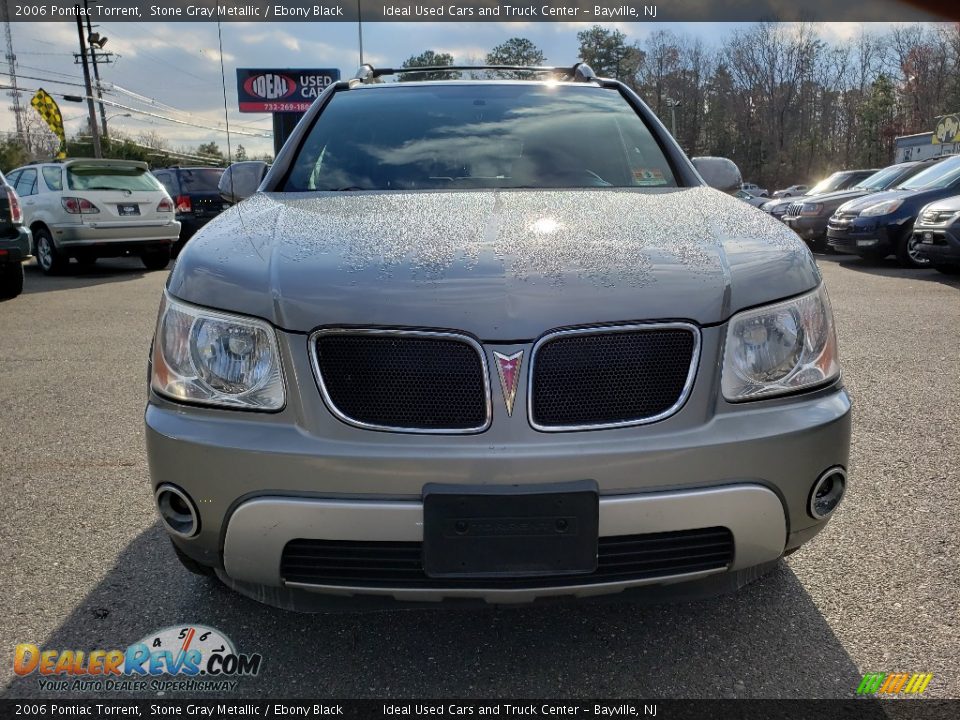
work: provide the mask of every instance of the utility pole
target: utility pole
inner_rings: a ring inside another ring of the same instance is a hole
[[[28,146],[20,101],[20,92],[18,88],[16,73],[16,57],[13,47],[8,5],[7,0],[1,0],[0,5],[4,27],[6,50],[5,58],[8,64],[9,69],[8,73],[11,87],[10,96],[14,99],[10,108],[14,113],[17,136],[24,147]]]
[[[100,133],[97,123],[95,106],[91,84],[90,72],[87,54],[87,46],[84,34],[84,25],[79,5],[76,5],[76,18],[83,68],[89,117],[89,123],[94,153],[95,158],[102,158],[102,151],[100,141]]]
[[[108,133],[105,109],[102,99],[102,90],[98,66],[98,59],[95,47],[91,43],[90,50],[90,57],[92,62],[96,88],[97,97],[99,102],[99,106],[101,122],[102,135],[104,139],[108,139]],[[87,36],[89,39],[93,37],[93,32],[89,13],[86,17]],[[89,8],[88,4],[89,0],[84,0],[84,7],[88,10]],[[110,62],[109,57],[105,62]]]

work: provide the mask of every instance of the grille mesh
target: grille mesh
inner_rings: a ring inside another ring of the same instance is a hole
[[[547,587],[553,585],[579,585],[644,579],[723,568],[733,562],[734,542],[729,528],[710,528],[661,533],[599,538],[598,567],[593,573],[545,578],[502,578],[475,580],[456,578],[432,579],[425,575],[422,564],[422,545],[418,542],[370,542],[297,539],[285,545],[281,561],[281,576],[288,582],[323,585],[344,586],[414,588],[476,588]]]
[[[456,338],[370,334],[332,334],[318,336],[316,342],[317,364],[330,401],[348,420],[377,427],[443,431],[482,429],[487,423],[487,395],[484,368],[479,352],[469,344]]]
[[[637,422],[657,416],[667,411],[681,399],[692,361],[696,339],[693,330],[678,328],[653,328],[631,331],[560,335],[537,348],[534,360],[532,395],[532,419],[540,427],[569,427]]]

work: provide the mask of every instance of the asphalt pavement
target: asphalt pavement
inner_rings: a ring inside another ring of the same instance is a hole
[[[332,614],[299,615],[261,605],[182,570],[156,520],[149,489],[142,426],[148,349],[166,272],[145,272],[136,260],[106,260],[63,277],[48,278],[29,265],[24,296],[0,304],[0,654],[0,686],[8,697],[41,696],[36,675],[16,679],[11,668],[14,646],[26,642],[57,649],[122,649],[153,631],[187,622],[219,627],[243,652],[263,654],[261,675],[243,679],[232,697],[793,697],[852,697],[864,672],[933,672],[927,697],[960,697],[960,278],[849,257],[819,256],[838,322],[845,381],[855,403],[850,492],[828,529],[766,576],[734,594],[673,604],[610,602]]]

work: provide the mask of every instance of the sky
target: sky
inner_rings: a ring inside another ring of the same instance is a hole
[[[174,148],[194,148],[200,143],[215,141],[225,150],[224,110],[216,23],[103,23],[94,29],[110,38],[104,50],[115,54],[115,63],[101,67],[101,79],[129,92],[114,91],[104,96],[110,101],[210,128],[198,128],[140,115],[122,117],[129,110],[107,107],[108,125],[134,138],[143,133],[158,133]],[[238,112],[235,68],[339,67],[342,77],[351,77],[359,64],[357,25],[350,23],[284,23],[223,23],[222,32],[227,98],[234,150],[241,143],[249,154],[272,153],[271,116]],[[570,65],[577,60],[577,32],[595,23],[363,23],[364,61],[377,66],[399,65],[404,59],[428,49],[451,53],[459,63],[480,61],[496,45],[514,36],[527,37],[545,52],[548,64]],[[86,119],[86,105],[63,101],[57,94],[82,94],[82,68],[74,64],[73,53],[79,49],[76,25],[72,22],[11,23],[20,86],[30,91],[42,86],[59,100],[68,136],[77,132]],[[603,23],[622,30],[630,41],[641,41],[655,30],[669,30],[701,38],[709,45],[718,45],[742,23],[637,23]],[[824,40],[844,38],[870,28],[870,23],[828,23],[819,27]],[[13,113],[0,111],[0,132],[15,129]],[[7,84],[8,65],[0,61],[0,83]],[[20,102],[29,111],[30,92],[26,92]],[[875,24],[878,32],[889,28],[889,23]]]

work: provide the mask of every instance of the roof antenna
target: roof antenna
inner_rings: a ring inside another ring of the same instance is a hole
[[[221,21],[218,19],[217,23],[218,31],[218,38],[220,59],[222,88],[223,96],[225,121],[227,138],[228,162],[232,164],[232,154],[228,110],[225,77],[225,73],[223,56],[222,33]]]
[[[218,18],[217,24],[218,32],[218,38],[221,72],[222,91],[223,97],[225,122],[226,126],[228,167],[233,163],[229,121],[228,106],[226,88],[222,38],[222,27],[221,22]],[[234,172],[229,172],[230,186],[230,193],[232,198],[236,198],[234,186]],[[242,216],[242,212],[239,207],[239,202],[236,210],[245,234],[246,228]]]

